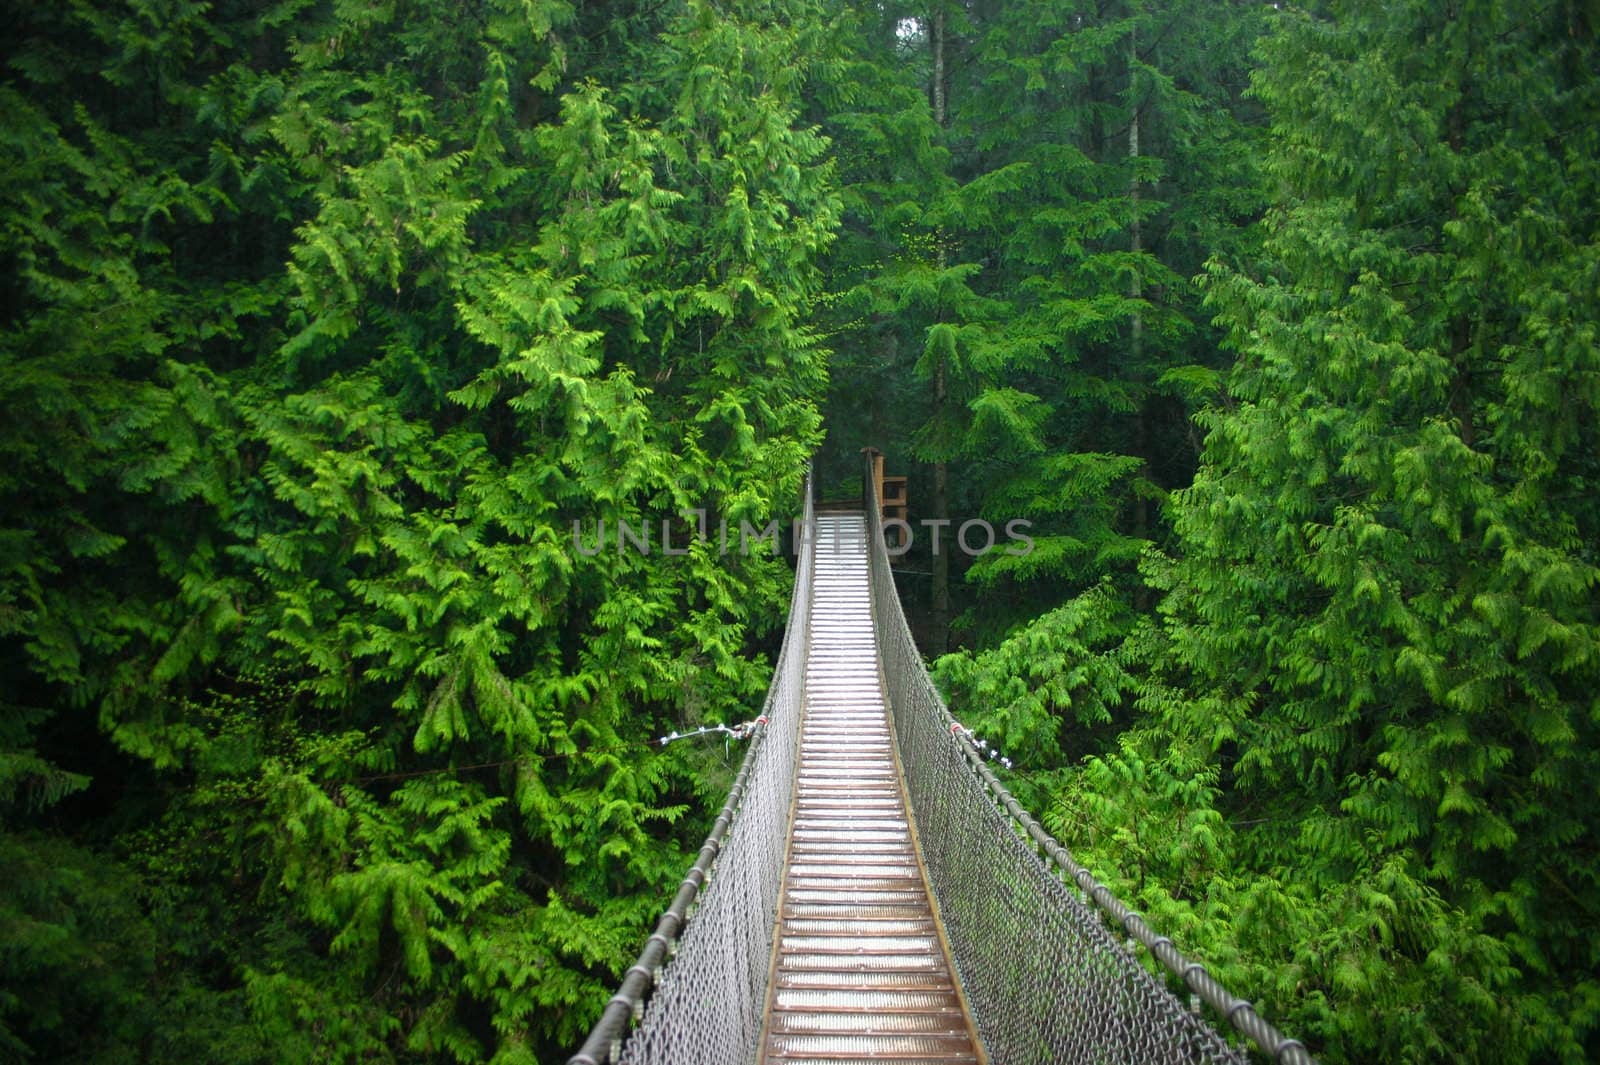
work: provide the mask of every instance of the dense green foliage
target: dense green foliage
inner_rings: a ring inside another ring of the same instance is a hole
[[[720,751],[652,753],[643,741],[673,726],[744,716],[765,685],[755,641],[781,620],[788,570],[775,557],[574,552],[572,522],[674,520],[689,506],[733,519],[787,515],[817,432],[823,358],[806,322],[837,211],[821,139],[797,122],[808,16],[768,5],[731,21],[707,4],[578,13],[566,3],[31,6],[8,12],[18,39],[3,91],[10,154],[3,194],[9,285],[3,351],[5,543],[0,578],[7,694],[0,745],[5,932],[0,954],[0,1046],[42,1060],[524,1060],[570,1042],[594,1015],[727,780]]]
[[[1131,903],[1327,1061],[1587,1061],[1600,1053],[1600,148],[1600,22],[1583,2],[1320,0],[1303,9],[1230,0],[964,0],[960,2],[438,0],[11,4],[0,121],[9,159],[0,181],[0,668],[0,1058],[45,1061],[554,1061],[597,1016],[732,776],[723,746],[652,748],[661,731],[746,717],[763,689],[790,579],[783,560],[698,545],[664,556],[660,532],[788,517],[809,453],[839,482],[867,443],[912,477],[912,517],[1033,521],[1030,555],[912,554],[902,587],[956,711],[1017,760],[1016,790]],[[616,550],[617,521],[650,525],[653,553]]]
[[[876,402],[874,433],[891,460],[915,458],[948,472],[947,490],[935,478],[915,486],[925,516],[1034,521],[1035,550],[1021,558],[994,552],[972,566],[967,579],[982,591],[981,606],[955,612],[956,635],[985,642],[1039,612],[1039,602],[1113,578],[1120,596],[1155,528],[1154,501],[1191,474],[1195,444],[1182,399],[1213,382],[1222,356],[1203,322],[1193,278],[1208,254],[1238,247],[1259,198],[1248,161],[1260,132],[1244,120],[1247,51],[1260,16],[1254,5],[1040,2],[949,4],[918,20],[916,7],[886,6],[858,40],[861,98],[829,117],[846,184],[847,224],[832,259],[833,282],[843,290],[833,427],[849,434],[863,395]],[[964,570],[969,559],[933,558],[936,585],[945,563]],[[882,439],[884,418],[897,430]]]
[[[1171,499],[1172,536],[1142,566],[1160,608],[1118,639],[1104,593],[1074,599],[980,654],[947,659],[942,674],[983,725],[1043,769],[1024,780],[1056,828],[1144,910],[1331,1060],[1587,1061],[1600,1051],[1600,700],[1600,505],[1595,494],[1600,363],[1600,156],[1596,29],[1579,5],[1340,3],[1280,15],[1260,46],[1253,91],[1271,116],[1260,249],[1214,249],[1203,283],[1208,308],[1238,361],[1198,418],[1206,443],[1193,483]],[[1112,740],[1082,725],[1131,712]]]

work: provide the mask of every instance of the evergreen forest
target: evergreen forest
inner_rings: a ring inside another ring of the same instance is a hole
[[[1577,0],[59,0],[7,4],[0,129],[0,1061],[555,1064],[583,1040],[696,854],[741,762],[721,735],[662,746],[658,736],[751,719],[767,690],[794,579],[788,543],[728,552],[694,525],[789,523],[812,460],[820,496],[859,494],[863,446],[908,478],[912,521],[1030,521],[1029,553],[911,550],[899,580],[919,644],[954,713],[1010,759],[1006,785],[1126,902],[1326,1063],[1600,1061],[1600,8]],[[674,552],[574,549],[622,521],[683,543]]]

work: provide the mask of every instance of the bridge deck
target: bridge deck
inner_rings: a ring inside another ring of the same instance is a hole
[[[930,901],[889,732],[870,610],[864,522],[860,513],[819,515],[801,752],[762,1057],[769,1065],[865,1065],[878,1062],[976,1065],[983,1061]]]

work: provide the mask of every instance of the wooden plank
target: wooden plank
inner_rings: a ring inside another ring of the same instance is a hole
[[[986,1062],[937,926],[908,813],[883,698],[871,621],[866,557],[860,552],[826,550],[828,544],[858,541],[865,533],[860,511],[852,515],[820,515],[806,691],[796,795],[789,832],[789,852],[761,1056],[764,1065],[806,1061],[956,1063],[979,1065]]]

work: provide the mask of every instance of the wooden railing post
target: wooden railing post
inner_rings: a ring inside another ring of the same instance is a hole
[[[884,460],[882,452],[871,446],[861,449],[866,458],[866,476],[871,481],[871,493],[867,492],[868,485],[864,482],[863,487],[863,508],[874,505],[881,506],[882,496]]]

